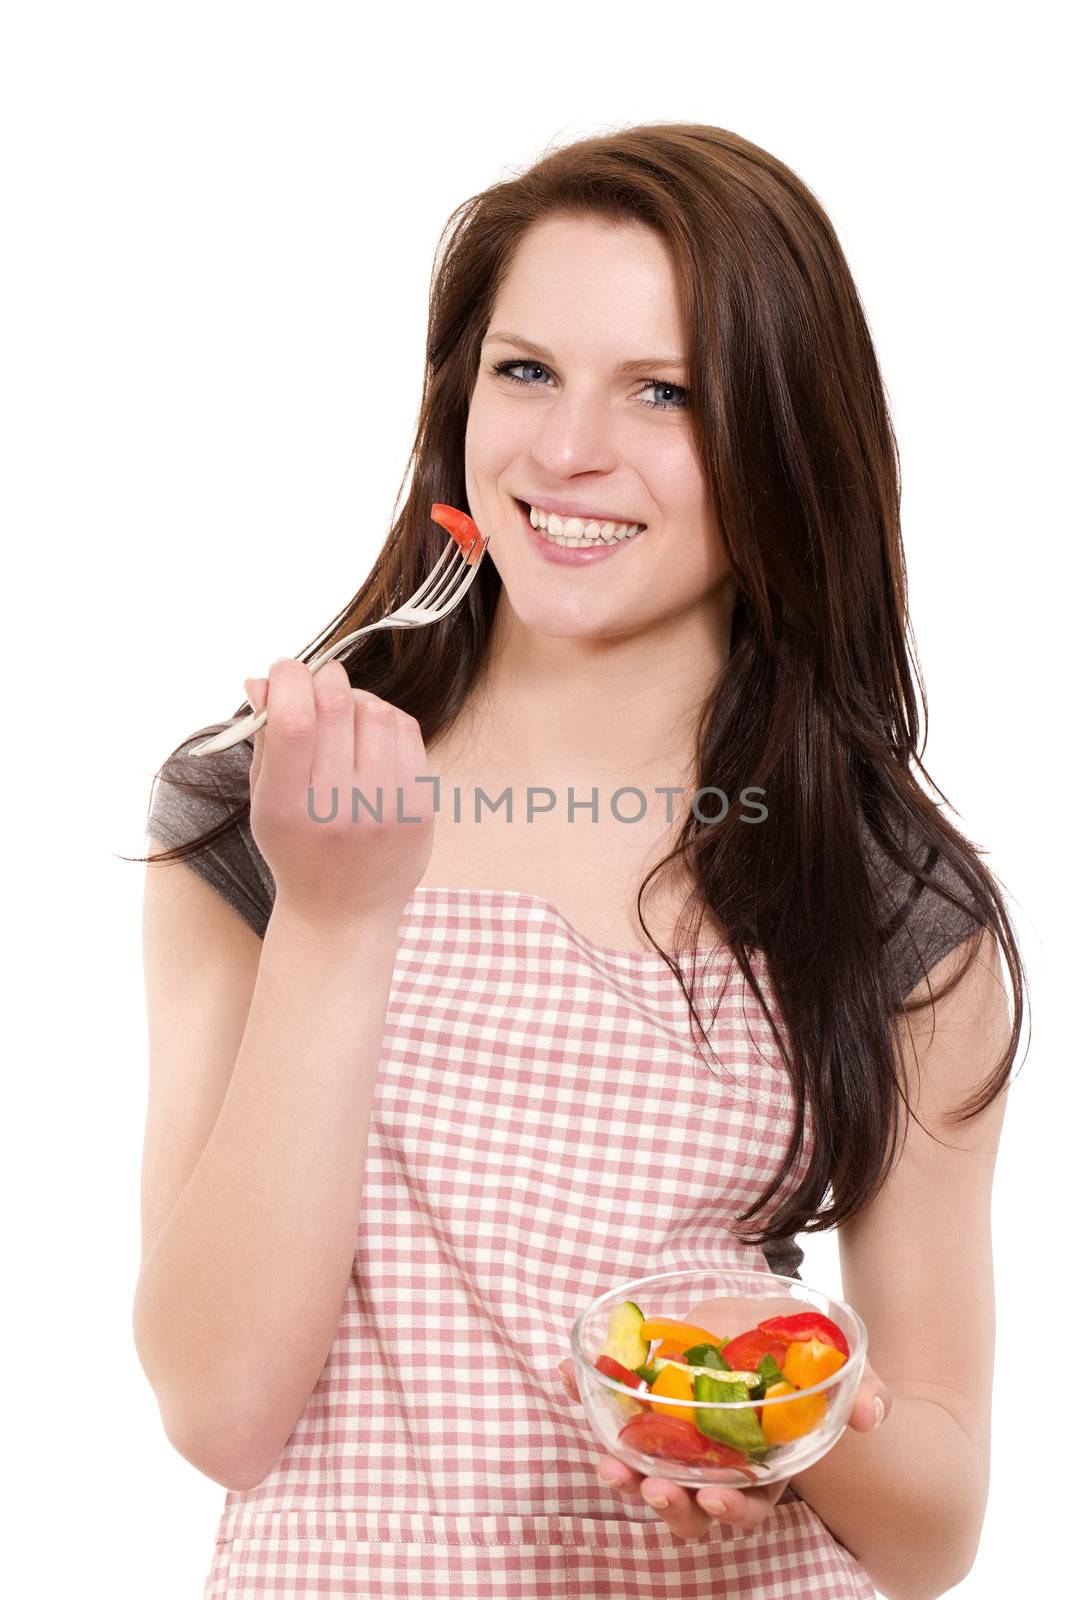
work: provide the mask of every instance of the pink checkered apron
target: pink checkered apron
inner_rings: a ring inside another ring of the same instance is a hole
[[[788,1490],[761,1527],[749,1532],[713,1525],[701,1541],[678,1538],[650,1508],[626,1500],[596,1476],[600,1447],[557,1371],[579,1310],[615,1284],[663,1270],[740,1266],[768,1270],[761,1250],[736,1241],[732,1220],[756,1195],[785,1150],[793,1097],[767,1022],[727,952],[716,951],[697,991],[703,1009],[728,982],[712,1035],[717,1064],[697,1058],[682,990],[655,952],[612,952],[587,940],[546,900],[518,891],[418,886],[403,912],[368,1146],[357,1251],[335,1340],[310,1402],[267,1478],[251,1491],[227,1493],[204,1599],[320,1597],[474,1600],[611,1600],[655,1594],[664,1600],[876,1599],[869,1577],[805,1502]]]

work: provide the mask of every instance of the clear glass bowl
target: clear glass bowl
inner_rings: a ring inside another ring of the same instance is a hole
[[[592,1428],[604,1449],[644,1475],[662,1477],[694,1489],[711,1483],[743,1488],[786,1481],[825,1455],[845,1430],[865,1366],[868,1338],[864,1323],[849,1306],[793,1278],[756,1270],[671,1271],[635,1280],[609,1291],[589,1304],[572,1327],[570,1340],[578,1389]],[[606,1340],[610,1318],[617,1305],[633,1300],[647,1319],[665,1318],[694,1325],[722,1339],[731,1339],[767,1318],[815,1310],[834,1321],[843,1332],[850,1351],[846,1362],[828,1378],[793,1395],[754,1401],[694,1401],[656,1396],[654,1408],[641,1403],[640,1393],[600,1371],[594,1364]],[[798,1437],[769,1448],[764,1455],[746,1458],[745,1468],[679,1460],[665,1454],[648,1454],[619,1440],[620,1428],[645,1411],[664,1416],[711,1410],[730,1412],[785,1406],[816,1395],[825,1395],[825,1408],[816,1424]]]

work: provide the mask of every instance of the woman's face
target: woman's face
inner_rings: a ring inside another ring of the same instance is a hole
[[[732,574],[687,415],[684,331],[671,257],[658,234],[643,225],[556,216],[527,231],[499,293],[482,347],[466,430],[465,464],[468,501],[476,524],[491,534],[490,551],[513,611],[528,628],[554,637],[607,636],[635,632],[706,604],[713,593],[732,592]],[[570,514],[602,524],[606,517],[645,527],[619,543],[553,560],[529,519],[529,505],[560,513],[559,529]]]

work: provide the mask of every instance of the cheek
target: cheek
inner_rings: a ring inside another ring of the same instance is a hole
[[[506,465],[521,449],[520,427],[513,411],[496,403],[496,398],[479,383],[473,393],[466,426],[466,459],[469,467],[486,471]]]

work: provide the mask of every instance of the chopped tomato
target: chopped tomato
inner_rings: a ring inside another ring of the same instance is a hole
[[[720,1440],[708,1439],[710,1448],[704,1464],[708,1465],[734,1468],[753,1481],[757,1481],[760,1475],[751,1467],[743,1454]]]
[[[735,1468],[754,1481],[760,1475],[750,1467],[744,1454],[730,1446],[705,1435],[690,1422],[661,1415],[647,1414],[628,1421],[619,1432],[618,1442],[646,1454],[660,1456],[683,1462],[699,1462],[704,1465]]]
[[[627,1422],[619,1432],[619,1442],[646,1454],[662,1456],[681,1461],[700,1461],[708,1457],[712,1442],[689,1421],[660,1414],[646,1413]]]
[[[607,1376],[634,1388],[640,1388],[643,1380],[638,1374],[625,1367],[608,1354],[602,1354],[596,1360],[595,1367]]]
[[[835,1347],[847,1358],[850,1352],[844,1333],[832,1320],[815,1311],[806,1311],[795,1315],[770,1318],[758,1323],[759,1330],[782,1339],[787,1343],[804,1342],[816,1338]]]

